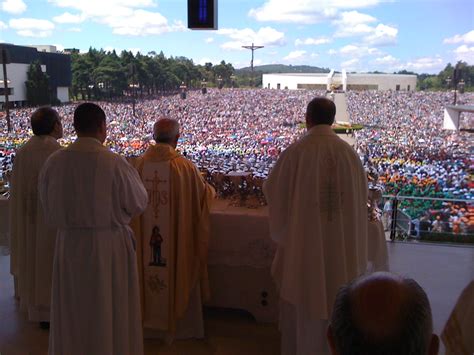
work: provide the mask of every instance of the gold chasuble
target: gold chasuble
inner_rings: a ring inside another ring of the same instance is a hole
[[[131,226],[137,239],[137,258],[140,282],[143,323],[145,329],[160,331],[172,334],[176,333],[178,320],[182,318],[187,310],[193,290],[200,288],[202,301],[209,299],[209,287],[207,269],[207,259],[209,236],[209,207],[214,194],[213,189],[204,180],[194,164],[178,153],[168,144],[157,144],[148,148],[144,155],[136,159],[132,163],[138,171],[148,193],[149,200],[147,209],[141,216],[132,220]]]

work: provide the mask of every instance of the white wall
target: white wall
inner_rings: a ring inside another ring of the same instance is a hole
[[[347,85],[377,85],[379,90],[391,90],[396,91],[396,85],[400,85],[400,91],[408,91],[408,84],[410,87],[410,91],[416,91],[416,80],[417,80],[415,75],[407,75],[385,74],[347,74]]]
[[[396,85],[400,85],[400,91],[407,91],[409,84],[411,92],[416,90],[416,75],[378,74],[344,74],[337,73],[330,79],[334,83],[352,85],[376,85],[379,90],[396,90]],[[328,74],[263,74],[262,80],[263,88],[277,89],[280,83],[280,89],[285,89],[286,86],[289,89],[296,90],[298,84],[310,84],[327,85],[329,78]]]
[[[69,102],[69,88],[67,87],[57,87],[57,98],[63,103]]]
[[[298,89],[297,84],[317,84],[327,86],[328,78],[328,74],[326,73],[314,75],[314,74],[293,75],[289,74],[263,74],[262,80],[262,84],[263,88],[277,89],[280,83],[280,89],[285,89],[286,86],[289,89],[294,90]]]
[[[26,88],[25,83],[27,79],[27,71],[30,64],[19,64],[13,63],[6,65],[7,69],[7,77],[10,82],[8,85],[9,88],[13,88],[14,92],[13,95],[9,95],[9,101],[22,101],[26,100]],[[0,102],[4,102],[6,100],[2,94],[0,97]],[[3,70],[0,70],[0,79],[3,80]]]

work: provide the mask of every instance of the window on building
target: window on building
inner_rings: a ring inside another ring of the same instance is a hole
[[[407,91],[410,91],[411,87],[410,85],[407,85]]]
[[[400,91],[400,86],[398,83],[396,86],[396,91]]]
[[[277,85],[277,89],[280,90],[281,86],[281,85],[279,82]]]

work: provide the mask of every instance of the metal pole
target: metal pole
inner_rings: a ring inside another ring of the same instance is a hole
[[[134,117],[136,117],[135,112],[135,65],[136,64],[132,63],[132,113]]]
[[[8,80],[7,76],[6,61],[7,61],[6,54],[6,49],[2,47],[1,51],[2,59],[3,75],[5,102],[5,106],[7,125],[7,129],[9,133],[12,130],[10,118],[9,103]]]
[[[398,211],[398,201],[396,196],[393,201],[392,210],[392,216],[390,234],[390,240],[393,241],[395,240],[396,234],[396,223]]]

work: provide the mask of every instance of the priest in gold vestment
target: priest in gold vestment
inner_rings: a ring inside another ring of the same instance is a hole
[[[149,204],[144,214],[132,221],[132,227],[137,237],[137,255],[140,283],[144,330],[144,337],[161,338],[170,344],[174,339],[195,338],[204,338],[202,303],[209,298],[209,289],[207,269],[207,258],[209,235],[209,210],[211,201],[214,196],[214,189],[207,184],[194,164],[176,151],[179,135],[179,123],[175,120],[163,118],[155,122],[153,135],[156,144],[150,146],[144,154],[133,162],[149,194]]]

